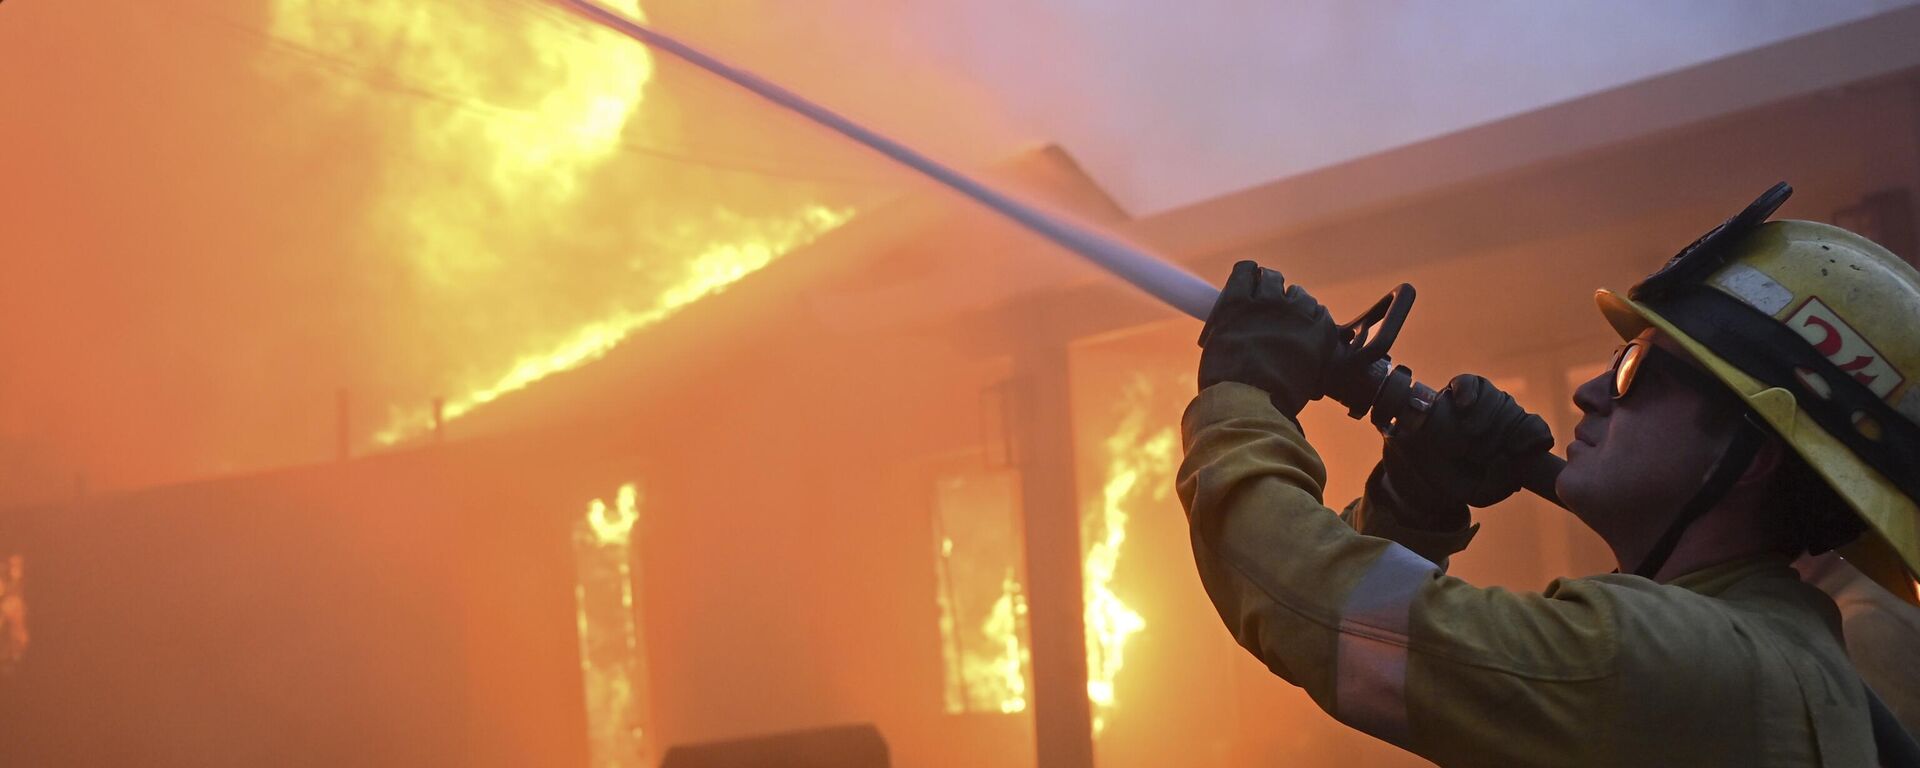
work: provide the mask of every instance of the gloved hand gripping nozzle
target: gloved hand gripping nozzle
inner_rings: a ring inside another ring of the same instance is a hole
[[[1394,364],[1388,354],[1417,296],[1412,284],[1401,283],[1357,318],[1339,327],[1343,346],[1326,378],[1326,395],[1348,408],[1348,415],[1356,419],[1367,418],[1385,437],[1419,430],[1438,396],[1435,390],[1415,380],[1407,367]],[[1545,451],[1522,466],[1522,486],[1539,497],[1561,507],[1554,484],[1566,460]]]

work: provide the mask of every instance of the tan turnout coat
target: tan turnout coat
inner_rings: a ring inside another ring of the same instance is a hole
[[[1202,584],[1238,643],[1346,724],[1446,766],[1870,766],[1876,763],[1863,689],[1838,638],[1838,616],[1829,597],[1800,581],[1783,557],[1729,561],[1662,584],[1628,574],[1556,579],[1540,594],[1481,588],[1444,574],[1448,543],[1396,528],[1389,510],[1369,509],[1363,499],[1343,519],[1323,505],[1324,466],[1301,432],[1272,406],[1261,390],[1243,384],[1218,383],[1193,400],[1182,421],[1186,456],[1177,476]]]

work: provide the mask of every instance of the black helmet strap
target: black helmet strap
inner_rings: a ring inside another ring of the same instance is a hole
[[[1652,548],[1634,570],[1634,574],[1651,580],[1667,562],[1687,529],[1703,515],[1721,501],[1751,465],[1760,448],[1771,435],[1770,431],[1755,423],[1755,416],[1749,412],[1741,420],[1741,425],[1732,440],[1709,470],[1702,485],[1684,505]]]

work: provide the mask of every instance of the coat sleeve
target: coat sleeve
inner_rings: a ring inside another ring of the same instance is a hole
[[[1350,503],[1340,514],[1341,519],[1355,530],[1365,535],[1386,539],[1399,544],[1446,570],[1451,556],[1465,549],[1479,530],[1479,523],[1474,523],[1456,530],[1434,531],[1405,523],[1400,513],[1405,503],[1385,482],[1384,464],[1377,463],[1366,484],[1364,495]]]
[[[1579,580],[1559,580],[1543,595],[1473,587],[1402,545],[1356,531],[1321,503],[1325,467],[1296,426],[1279,414],[1259,389],[1229,381],[1206,389],[1192,402],[1183,420],[1185,457],[1176,479],[1202,584],[1233,637],[1278,676],[1306,690],[1316,703],[1340,721],[1444,765],[1529,765],[1551,754],[1559,764],[1606,764],[1605,755],[1569,760],[1569,751],[1604,749],[1616,710],[1617,621],[1604,588]]]

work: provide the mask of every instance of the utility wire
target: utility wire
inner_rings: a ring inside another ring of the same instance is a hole
[[[388,71],[289,40],[270,31],[205,9],[187,10],[178,5],[152,8],[166,11],[169,18],[194,20],[233,37],[259,44],[266,50],[340,78],[352,80],[384,93],[430,101],[492,119],[535,120],[539,110],[503,105],[471,95],[458,94],[401,78]],[[792,181],[850,187],[877,188],[897,186],[886,179],[821,172],[814,169],[780,165],[778,160],[695,152],[682,148],[644,144],[623,139],[614,145],[618,151],[672,163],[702,167],[712,170]],[[565,12],[543,4],[517,3],[512,0],[495,0],[513,4],[554,20],[558,29],[585,44],[602,44]],[[480,7],[510,23],[509,9],[483,2],[459,4],[462,9]]]
[[[1212,284],[1165,259],[1106,232],[1012,196],[919,151],[749,71],[744,70],[647,25],[635,21],[592,0],[554,0],[572,7],[583,19],[632,38],[636,42],[681,59],[891,159],[975,201],[1197,319],[1205,319],[1220,295]]]

